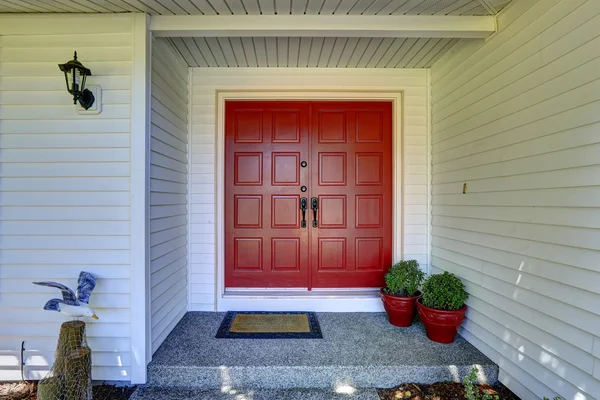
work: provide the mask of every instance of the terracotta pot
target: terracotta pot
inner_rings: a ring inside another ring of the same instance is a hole
[[[394,296],[387,294],[381,288],[380,290],[381,297],[390,322],[393,325],[400,327],[407,327],[411,326],[415,313],[415,303],[422,293],[418,291],[418,295],[413,297],[406,297]]]
[[[446,344],[448,343],[452,343],[464,319],[467,307],[466,305],[458,310],[449,311],[436,309],[425,306],[421,303],[423,299],[419,299],[416,304],[420,319],[425,326],[427,337],[433,341]]]

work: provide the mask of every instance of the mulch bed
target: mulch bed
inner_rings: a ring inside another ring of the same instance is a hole
[[[16,382],[0,383],[0,400],[37,400],[37,382],[34,381],[30,382]],[[93,385],[93,400],[128,400],[133,392],[135,391],[135,387],[123,387],[111,385]]]
[[[442,382],[429,385],[406,384],[390,389],[379,389],[378,394],[382,400],[397,400],[401,399],[410,400],[451,400],[458,399],[465,400],[464,386],[460,383],[446,382]],[[501,400],[521,400],[503,385],[499,384],[494,386],[486,385],[477,385],[482,391],[494,395],[498,395]]]
[[[383,400],[446,400],[465,399],[464,388],[461,383],[444,382],[430,385],[404,384],[391,389],[378,389],[379,396]],[[37,400],[37,382],[12,382],[10,383],[0,383],[0,400]],[[119,387],[112,385],[95,385],[93,388],[93,400],[128,400],[133,392],[135,391],[135,387]],[[481,390],[493,395],[497,394],[501,400],[520,400],[517,396],[501,384],[493,386],[485,385],[477,385]]]

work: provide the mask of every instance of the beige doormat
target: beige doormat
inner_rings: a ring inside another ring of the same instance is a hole
[[[308,338],[323,338],[316,314],[308,312],[228,312],[223,321],[215,338],[233,338],[259,339]]]

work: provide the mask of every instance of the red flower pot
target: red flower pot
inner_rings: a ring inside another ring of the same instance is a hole
[[[408,327],[412,325],[415,312],[415,302],[421,294],[420,291],[417,296],[411,297],[406,297],[394,296],[387,294],[381,288],[380,291],[381,297],[390,322],[393,325],[400,327]]]
[[[464,320],[467,307],[466,305],[458,310],[449,311],[436,309],[425,306],[421,303],[423,299],[419,299],[416,304],[420,319],[425,326],[427,337],[433,341],[446,344],[453,342],[459,328]]]

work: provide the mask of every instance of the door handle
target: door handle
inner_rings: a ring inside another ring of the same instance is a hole
[[[307,198],[303,197],[300,201],[300,209],[302,212],[301,226],[302,228],[306,228],[307,224],[306,223],[306,218],[307,202],[308,202]]]
[[[313,211],[314,215],[312,225],[314,228],[318,227],[317,213],[318,211],[318,199],[317,197],[313,197],[311,200],[311,207]]]

